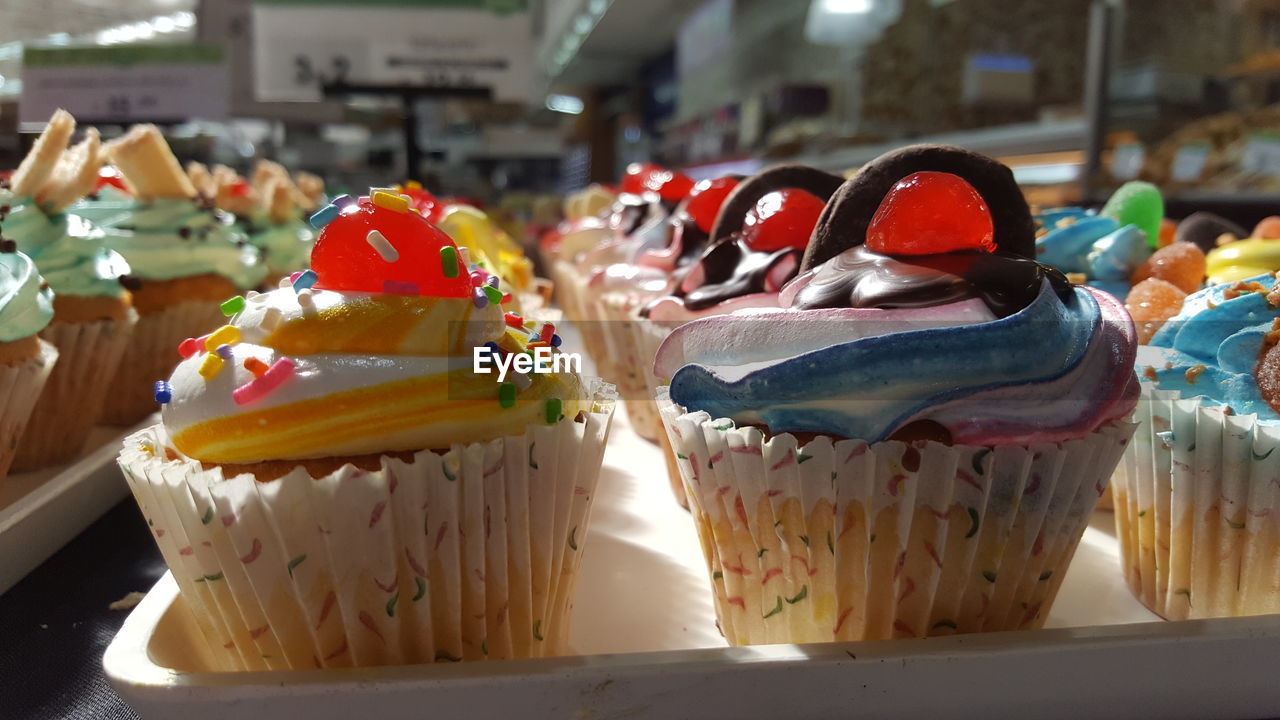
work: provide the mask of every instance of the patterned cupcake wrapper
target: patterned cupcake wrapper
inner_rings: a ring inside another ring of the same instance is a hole
[[[645,397],[649,398],[659,425],[659,444],[663,451],[672,492],[679,504],[688,509],[689,504],[675,455],[665,427],[662,423],[660,407],[656,399],[659,394],[659,389],[667,385],[671,379],[656,376],[654,372],[654,364],[659,348],[675,327],[655,322],[646,318],[641,318],[632,324],[632,328],[638,355],[642,360],[641,365],[646,385]]]
[[[80,455],[94,426],[100,418],[111,384],[137,321],[136,312],[130,310],[122,322],[108,319],[90,323],[54,323],[40,333],[40,337],[58,348],[59,360],[46,383],[24,432],[12,468],[14,472],[26,472],[67,462]]]
[[[658,402],[677,456],[710,572],[720,627],[731,645],[880,639],[1042,627],[1089,517],[1133,431],[1132,423],[1112,423],[1083,438],[1059,444],[991,448],[937,444],[817,439],[801,448],[789,433],[767,440],[757,428],[740,428],[702,412],[687,413],[662,392]]]
[[[634,313],[643,301],[643,296],[621,293],[610,293],[599,300],[599,308],[609,350],[605,367],[600,370],[602,376],[617,384],[633,429],[641,437],[654,443],[664,433],[660,417],[645,375],[650,375],[654,356],[645,354],[638,343],[636,326],[639,322]]]
[[[139,422],[158,409],[154,399],[154,382],[167,379],[181,359],[177,352],[178,345],[187,337],[199,337],[219,327],[226,320],[216,304],[204,301],[187,301],[175,304],[153,314],[142,315],[135,326],[131,341],[127,345],[117,371],[111,381],[112,390],[102,410],[101,422],[113,425],[132,425]]]
[[[301,669],[546,656],[565,653],[572,599],[615,398],[612,386],[596,381],[595,407],[582,423],[566,419],[552,426],[529,426],[524,435],[455,447],[447,453],[418,452],[410,463],[385,457],[378,471],[363,471],[350,465],[316,480],[299,468],[279,479],[261,483],[247,473],[230,479],[191,460],[165,461],[167,438],[160,424],[128,437],[118,462],[219,667],[226,670]]]
[[[38,354],[29,360],[10,366],[0,366],[0,483],[4,480],[19,449],[20,439],[41,393],[59,358],[59,351],[51,344],[41,340]]]
[[[1123,571],[1132,592],[1145,606],[1169,620],[1280,613],[1280,451],[1280,426],[1258,424],[1254,415],[1228,415],[1220,408],[1200,406],[1201,397],[1181,399],[1176,391],[1162,391],[1145,383],[1134,418],[1142,425],[1113,479],[1116,521]]]

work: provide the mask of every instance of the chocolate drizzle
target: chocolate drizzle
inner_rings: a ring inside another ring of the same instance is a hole
[[[747,247],[744,241],[735,237],[714,246],[705,253],[700,262],[704,272],[704,280],[701,286],[684,295],[684,305],[691,310],[701,310],[731,299],[750,294],[765,292],[767,277],[774,266],[785,257],[792,256],[797,266],[801,252],[791,248],[768,252],[754,251]],[[680,291],[678,287],[673,294],[679,297]]]
[[[998,317],[1007,317],[1025,308],[1037,297],[1046,278],[1063,301],[1071,297],[1071,285],[1059,271],[1016,255],[970,251],[930,255],[893,257],[879,254],[858,246],[843,253],[822,266],[795,297],[791,307],[799,309],[840,308],[923,308],[978,298]]]

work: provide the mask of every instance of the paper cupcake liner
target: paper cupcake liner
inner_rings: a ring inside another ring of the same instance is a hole
[[[14,365],[0,366],[0,484],[4,480],[19,449],[19,440],[23,435],[28,420],[45,385],[59,358],[58,350],[51,344],[41,340],[39,351],[35,357]]]
[[[204,301],[190,301],[174,304],[157,313],[142,315],[135,326],[131,340],[125,348],[122,359],[111,383],[112,390],[108,396],[101,415],[101,422],[113,425],[133,425],[158,410],[154,398],[154,383],[159,380],[167,380],[181,358],[177,352],[178,345],[187,337],[199,337],[219,327],[226,320],[215,303]]]
[[[1220,408],[1200,406],[1200,398],[1179,399],[1179,394],[1145,384],[1134,417],[1141,427],[1114,476],[1115,517],[1123,571],[1131,591],[1148,608],[1169,620],[1280,613],[1280,451],[1280,426],[1257,423],[1255,415],[1228,415]]]
[[[658,350],[674,327],[661,324],[645,318],[639,318],[632,326],[633,333],[639,357],[648,359],[641,363],[646,386],[645,396],[651,404],[659,425],[659,444],[662,448],[667,469],[668,477],[673,494],[679,504],[687,509],[689,506],[679,468],[666,428],[662,424],[662,419],[659,405],[655,398],[659,396],[659,389],[670,383],[670,378],[662,378],[655,375],[653,366]]]
[[[546,656],[565,653],[572,599],[615,398],[612,386],[597,382],[595,409],[580,423],[567,418],[552,426],[529,426],[524,435],[455,447],[446,453],[419,451],[410,463],[384,457],[379,471],[364,471],[350,465],[316,480],[300,468],[277,480],[260,482],[248,473],[229,478],[192,460],[165,460],[168,439],[159,424],[128,437],[118,461],[162,553],[222,670],[301,669]]]
[[[757,428],[741,428],[703,412],[687,413],[662,393],[658,402],[676,453],[710,572],[720,627],[731,645],[880,639],[1042,627],[1090,515],[1135,428],[1132,423],[1112,423],[1079,440],[1025,447],[982,447],[817,438],[801,448],[789,433],[767,440]]]
[[[600,375],[618,386],[620,397],[624,400],[627,413],[634,431],[643,438],[656,443],[664,431],[646,377],[646,367],[651,368],[654,358],[652,354],[646,355],[637,342],[636,327],[639,321],[634,315],[644,297],[622,293],[610,293],[602,298],[599,306],[609,348],[608,362]]]
[[[108,319],[90,323],[54,323],[40,333],[40,337],[58,348],[59,359],[47,381],[24,431],[12,468],[14,472],[25,472],[68,462],[82,453],[91,431],[101,416],[106,398],[137,320],[136,312],[130,310],[123,321]]]

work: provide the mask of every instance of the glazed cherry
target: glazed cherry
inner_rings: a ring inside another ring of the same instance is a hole
[[[804,190],[789,188],[764,194],[746,215],[741,233],[742,238],[749,248],[756,251],[770,252],[787,248],[804,250],[825,204],[823,200]]]
[[[991,252],[996,249],[993,238],[993,221],[983,198],[967,181],[953,174],[933,171],[913,173],[901,180],[888,192],[873,217],[867,231],[865,246],[875,252],[893,255],[922,255],[974,249]]]
[[[249,182],[243,179],[238,179],[229,186],[229,193],[231,197],[244,197],[248,196],[252,188]]]
[[[677,171],[655,168],[647,176],[644,180],[644,189],[657,193],[663,200],[673,203],[677,203],[685,198],[694,188],[694,181],[687,176]]]
[[[107,176],[101,175],[96,180],[94,192],[99,193],[105,187],[110,186],[124,193],[133,194],[125,184],[122,178],[118,175],[111,175]]]
[[[659,167],[651,163],[631,163],[627,168],[620,184],[619,192],[639,195],[646,190],[646,183],[650,175],[655,171],[661,171]]]
[[[696,184],[686,200],[685,211],[705,234],[710,232],[720,208],[727,197],[739,183],[737,179],[728,177],[711,180],[703,180]]]
[[[324,227],[312,251],[311,264],[317,276],[316,288],[328,290],[442,297],[472,297],[470,274],[462,267],[455,245],[448,235],[414,212],[397,210],[376,206],[367,198],[361,198],[358,204],[349,205],[343,212]],[[375,229],[394,250],[389,260],[386,247],[368,237]],[[452,256],[457,269],[451,278],[445,275],[443,259]]]
[[[445,204],[419,185],[417,187],[409,186],[403,188],[399,191],[409,198],[410,207],[415,209],[432,223],[438,223],[442,217]]]

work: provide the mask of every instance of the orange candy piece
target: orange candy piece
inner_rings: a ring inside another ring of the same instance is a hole
[[[1174,241],[1177,230],[1177,223],[1171,219],[1164,217],[1161,221],[1158,234],[1157,247],[1164,247],[1169,245]]]
[[[1185,242],[1177,242],[1159,249],[1145,262],[1136,269],[1131,277],[1131,283],[1135,285],[1149,278],[1156,278],[1169,282],[1185,293],[1195,292],[1204,280],[1206,272],[1206,255],[1196,244]]]
[[[1252,238],[1276,239],[1280,239],[1280,216],[1269,216],[1258,223],[1252,234]]]
[[[1140,344],[1147,344],[1161,326],[1179,311],[1187,294],[1171,283],[1157,278],[1150,278],[1140,282],[1132,288],[1124,305],[1134,320]]]

